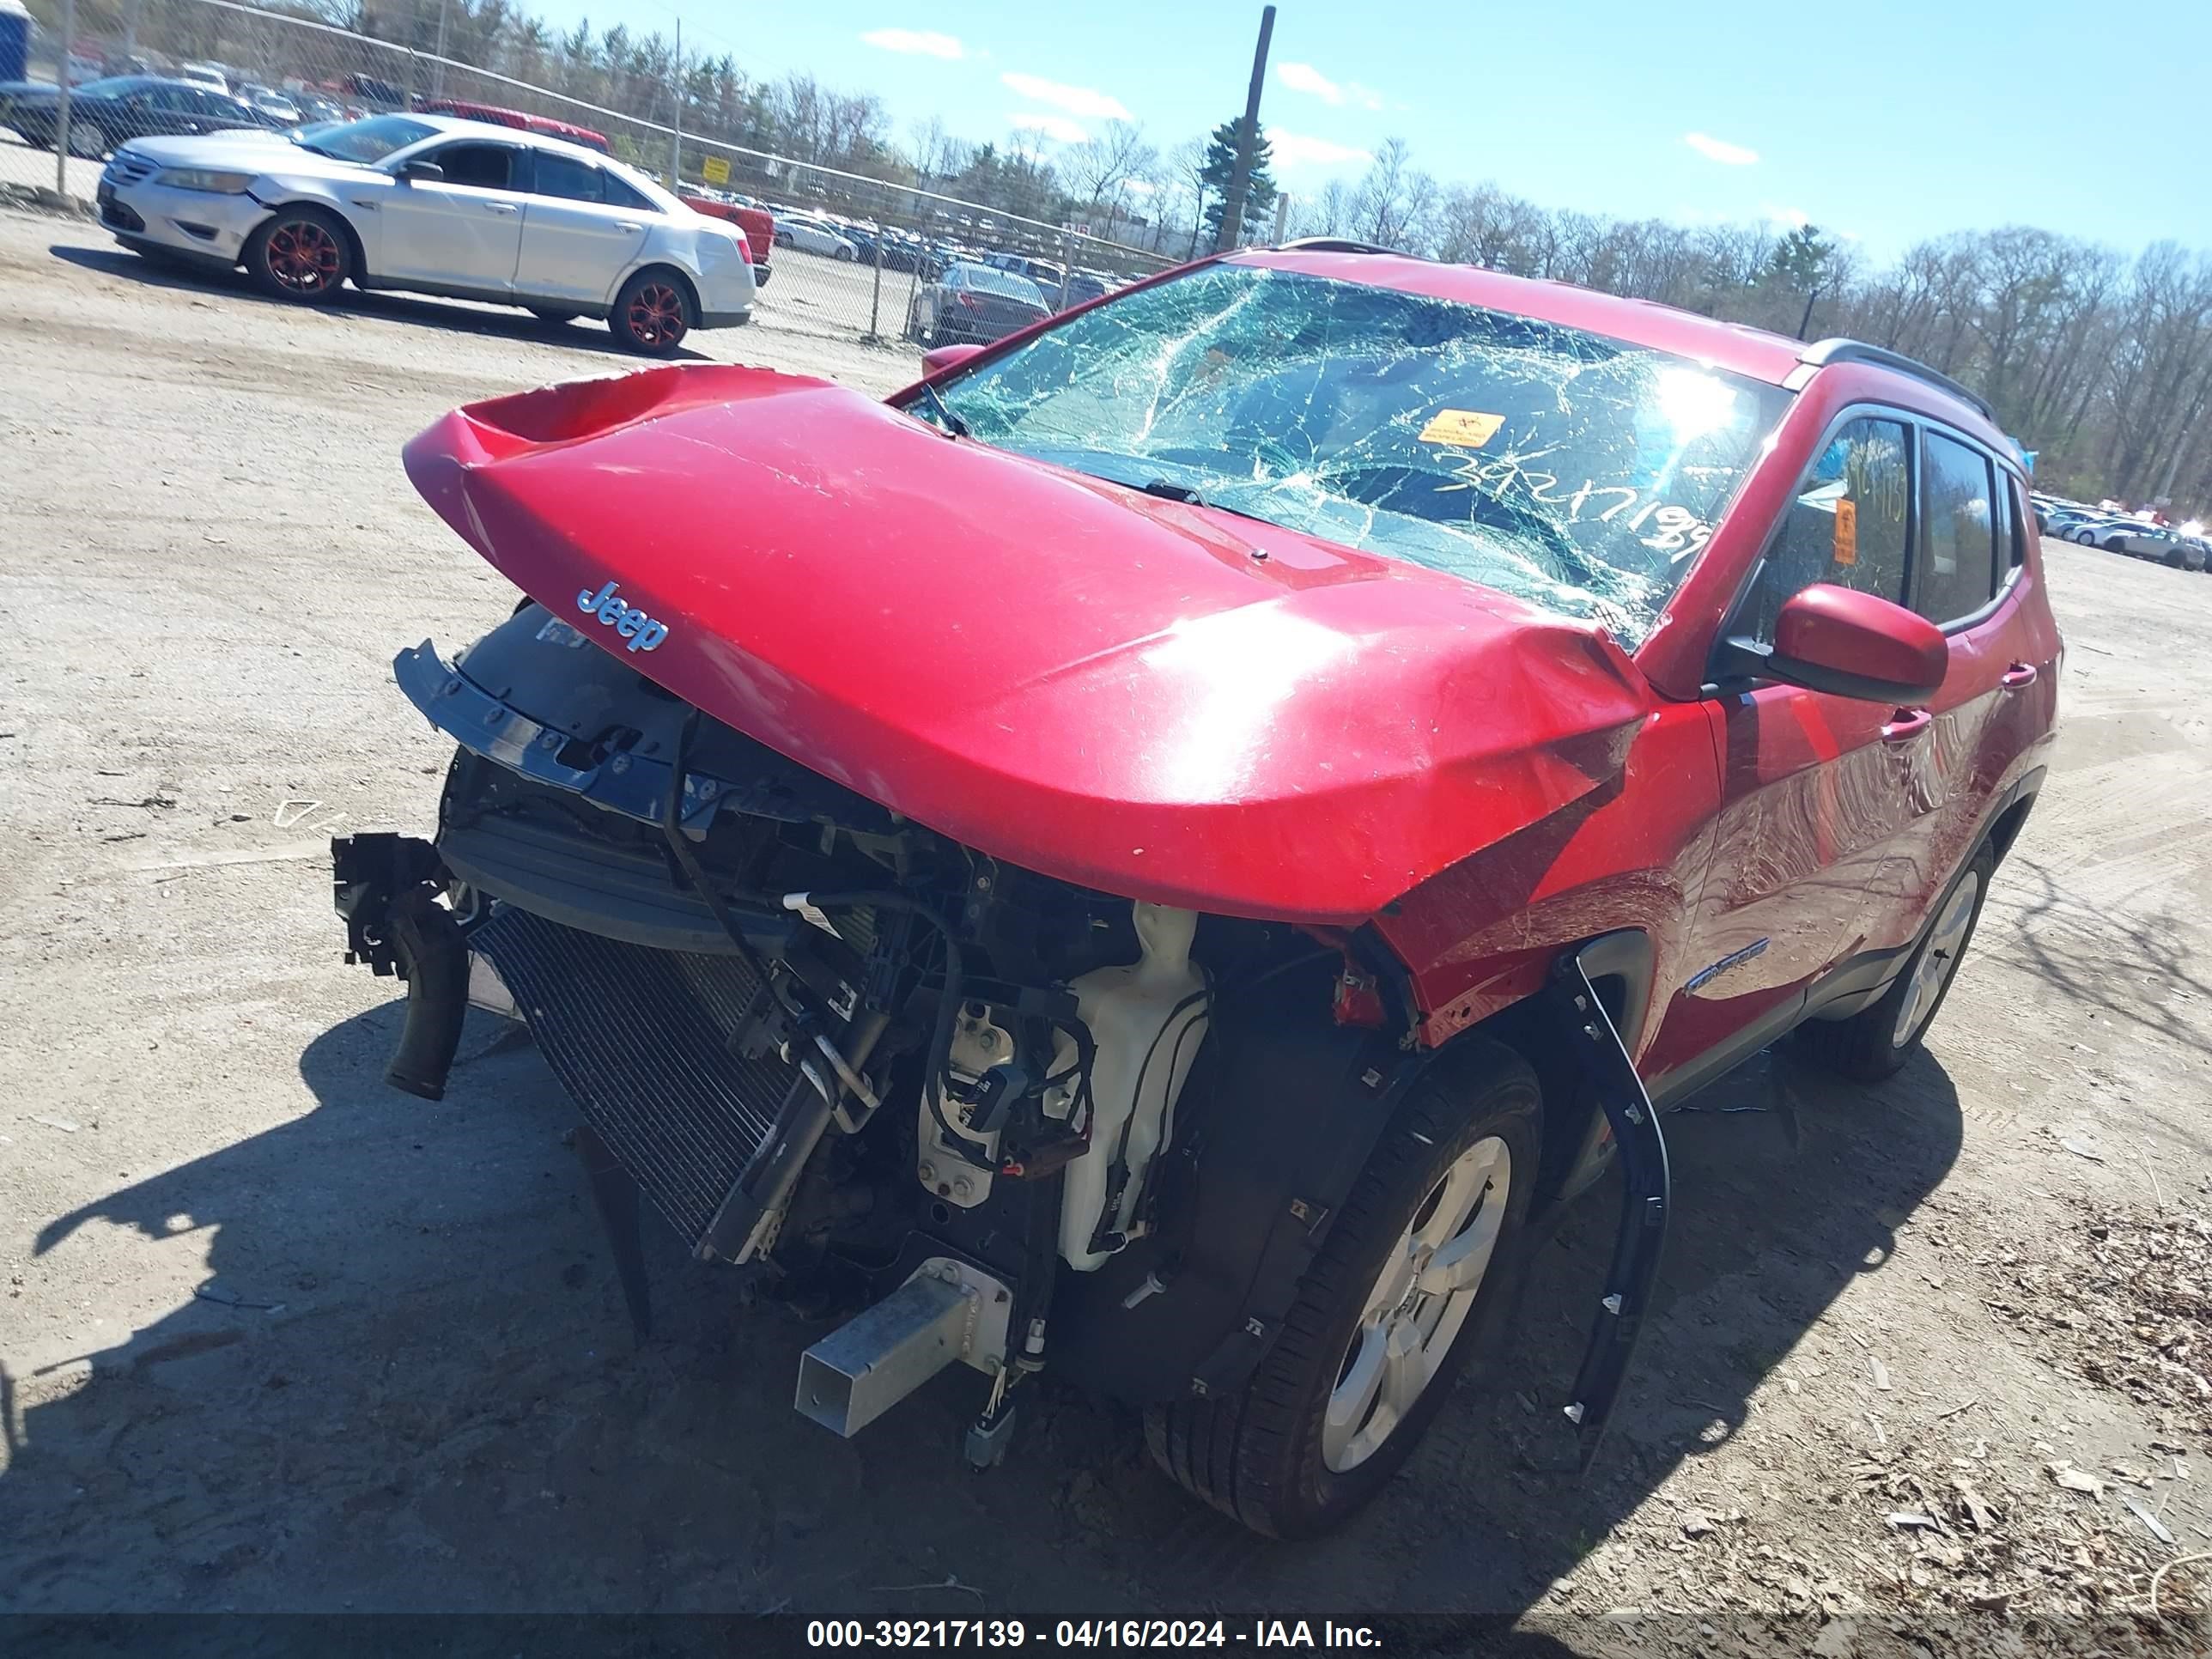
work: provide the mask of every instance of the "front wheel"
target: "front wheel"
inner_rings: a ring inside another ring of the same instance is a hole
[[[1303,1282],[1277,1340],[1248,1385],[1234,1395],[1180,1401],[1147,1411],[1146,1439],[1152,1458],[1186,1489],[1258,1532],[1281,1539],[1310,1536],[1337,1525],[1381,1492],[1448,1399],[1454,1380],[1474,1356],[1498,1348],[1521,1269],[1524,1227],[1538,1169],[1540,1103],[1536,1080],[1524,1060],[1500,1045],[1474,1046],[1417,1085],[1385,1130]]]
[[[676,351],[695,321],[690,299],[684,286],[665,270],[647,270],[633,276],[618,295],[610,318],[611,327],[622,345],[642,355],[665,356]]]
[[[98,161],[107,154],[110,147],[105,133],[95,124],[73,119],[69,132],[68,152],[72,157]]]
[[[319,209],[289,206],[280,210],[247,238],[242,261],[258,286],[279,298],[307,303],[326,303],[352,271],[348,237],[334,216]]]

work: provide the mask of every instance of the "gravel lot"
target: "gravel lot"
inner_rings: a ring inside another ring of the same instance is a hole
[[[795,1357],[823,1328],[658,1244],[656,1341],[637,1352],[562,1133],[572,1116],[537,1057],[474,1027],[447,1101],[420,1103],[378,1083],[397,1023],[392,985],[343,966],[320,843],[333,831],[427,823],[447,750],[389,685],[391,653],[429,634],[458,645],[506,614],[511,591],[437,523],[399,473],[400,443],[457,402],[629,365],[595,326],[549,330],[517,313],[380,295],[311,313],[151,270],[80,223],[0,212],[0,915],[1,1609],[792,1610],[866,1616],[1443,1609],[1507,1616],[1583,1652],[1720,1648],[1874,1654],[1939,1626],[2027,1650],[2197,1639],[2130,1620],[2157,1565],[2212,1540],[2212,1418],[2201,1278],[2148,1305],[2136,1252],[2202,1255],[2212,1179],[2202,1106],[2212,1094],[2210,580],[2054,541],[2045,550],[2069,646],[2060,768],[1998,885],[1926,1059],[1872,1092],[1764,1059],[1670,1121],[1680,1206],[1662,1297],[1629,1408],[1592,1480],[1565,1474],[1556,1418],[1613,1221],[1606,1199],[1585,1205],[1547,1251],[1520,1374],[1497,1396],[1465,1390],[1387,1500],[1331,1540],[1271,1547],[1191,1505],[1150,1473],[1128,1424],[1048,1387],[1030,1403],[1012,1465],[979,1480],[957,1466],[968,1379],[949,1378],[850,1444],[790,1413]],[[787,326],[773,306],[754,328],[698,337],[702,354],[828,374],[879,393],[911,378],[912,355],[842,344]],[[2197,1608],[2211,1583],[2183,1566],[2163,1581],[2165,1607]]]

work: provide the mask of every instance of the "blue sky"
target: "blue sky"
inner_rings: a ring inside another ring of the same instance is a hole
[[[1446,180],[1492,180],[1551,207],[1682,221],[1806,218],[1853,238],[1878,261],[1945,230],[2027,222],[2135,250],[2161,237],[2212,249],[2212,0],[1867,0],[1798,5],[1758,0],[1498,6],[1482,0],[1414,5],[1388,0],[1280,0],[1262,118],[1277,137],[1279,181],[1296,193],[1361,171],[1367,155],[1391,135],[1407,139],[1416,162]],[[933,114],[970,140],[1000,138],[1018,122],[1071,138],[1122,112],[1164,149],[1239,111],[1261,6],[1254,0],[971,0],[927,7],[842,0],[635,0],[618,8],[546,0],[542,15],[564,27],[581,14],[664,32],[681,12],[688,46],[731,51],[748,73],[770,80],[792,69],[884,97],[900,133]]]

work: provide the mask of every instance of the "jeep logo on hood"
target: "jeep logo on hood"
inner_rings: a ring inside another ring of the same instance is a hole
[[[629,641],[627,649],[631,652],[653,651],[665,640],[668,632],[667,624],[648,617],[642,610],[633,606],[617,594],[617,583],[611,579],[596,593],[587,589],[578,593],[578,610],[593,614],[600,624],[613,628],[619,635]]]

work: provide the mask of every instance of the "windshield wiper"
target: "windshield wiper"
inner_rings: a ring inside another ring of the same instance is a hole
[[[950,436],[956,438],[969,438],[972,435],[967,422],[951,410],[934,385],[925,380],[920,386],[920,400],[926,400]]]
[[[1138,486],[1142,494],[1200,507],[1210,507],[1216,504],[1209,502],[1197,489],[1164,478],[1156,478]]]

